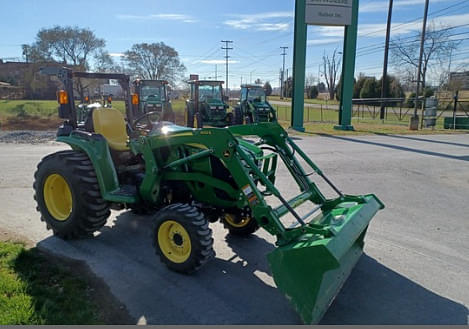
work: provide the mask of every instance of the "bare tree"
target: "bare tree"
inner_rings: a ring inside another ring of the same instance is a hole
[[[43,28],[37,33],[36,40],[32,45],[23,45],[23,55],[26,61],[33,62],[52,61],[75,66],[83,70],[87,70],[90,68],[89,61],[92,56],[96,56],[104,51],[105,41],[95,36],[94,32],[89,29],[69,26],[66,27],[56,26],[52,28]],[[85,90],[87,86],[83,84],[81,80],[77,78],[75,87],[83,100]]]
[[[341,58],[336,48],[330,58],[324,51],[323,60],[323,72],[330,98],[331,100],[334,99],[336,84],[340,76],[339,71],[341,62]]]
[[[425,38],[421,74],[420,79],[422,82],[422,91],[425,87],[427,74],[431,67],[440,72],[445,71],[447,60],[458,46],[461,42],[450,39],[452,29],[445,27],[441,27],[437,29],[434,24],[431,24],[425,34]],[[391,41],[391,64],[404,76],[409,80],[417,81],[416,77],[418,66],[421,32],[414,39],[408,40],[408,38],[403,39],[399,37]],[[442,82],[445,80],[440,78]]]
[[[49,29],[41,29],[36,36],[36,41],[31,45],[23,45],[23,56],[29,61],[53,61],[71,65],[79,66],[84,69],[88,69],[90,57],[102,51],[105,46],[105,40],[96,37],[93,31],[85,28],[56,26]]]
[[[177,51],[173,48],[161,42],[149,44],[146,43],[136,44],[132,46],[131,50],[125,52],[125,56],[124,57],[130,68],[136,74],[140,76],[140,78],[153,80],[162,79],[168,80],[173,85],[183,74],[185,70],[185,66],[181,62]]]
[[[317,81],[317,77],[316,77],[312,74],[310,74],[306,76],[305,81],[305,87],[308,88],[314,86]]]
[[[113,59],[107,51],[101,51],[95,55],[94,58],[94,71],[99,72],[122,72],[123,70]]]

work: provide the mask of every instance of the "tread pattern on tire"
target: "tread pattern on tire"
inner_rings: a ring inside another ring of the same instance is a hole
[[[160,210],[156,215],[154,220],[153,235],[153,244],[156,253],[160,258],[161,262],[165,264],[172,270],[182,273],[189,274],[196,271],[215,256],[213,245],[212,231],[209,227],[207,219],[204,216],[197,208],[183,203],[174,203]],[[174,263],[167,259],[161,251],[158,242],[158,232],[159,226],[166,220],[175,220],[184,226],[191,238],[191,254],[188,260],[183,263]]]
[[[235,107],[234,112],[234,116],[233,121],[234,119],[234,125],[242,125],[243,123],[243,115],[240,107]]]
[[[72,239],[90,237],[96,231],[105,225],[106,221],[110,214],[110,208],[108,202],[102,198],[97,178],[92,164],[88,157],[85,153],[73,150],[57,152],[44,157],[37,167],[37,170],[34,176],[35,180],[33,187],[35,191],[34,198],[37,203],[37,209],[41,214],[41,221],[46,222],[47,228],[52,230],[54,234],[64,239]],[[43,199],[43,182],[48,175],[61,168],[59,173],[64,176],[69,183],[73,197],[73,209],[69,219],[63,222],[55,220],[48,212]]]

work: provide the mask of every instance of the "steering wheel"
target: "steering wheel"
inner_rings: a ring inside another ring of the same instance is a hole
[[[161,113],[157,111],[153,111],[145,113],[134,120],[133,125],[134,128],[144,130],[152,130],[153,127],[159,122],[161,122]],[[156,116],[157,119],[154,121],[152,121],[152,116]],[[141,121],[144,121],[142,120],[146,120],[145,124],[142,127]]]

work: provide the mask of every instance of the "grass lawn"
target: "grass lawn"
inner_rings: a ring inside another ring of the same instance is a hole
[[[399,121],[396,116],[390,110],[388,113],[388,119],[383,123],[379,120],[372,118],[369,112],[360,112],[360,118],[355,112],[351,122],[355,128],[355,132],[347,132],[334,130],[333,127],[338,120],[338,110],[331,110],[316,108],[306,107],[304,113],[305,127],[308,133],[349,134],[377,134],[381,133],[398,134],[423,134],[454,133],[452,130],[443,129],[443,115],[438,119],[436,129],[425,129],[417,131],[412,131],[408,130],[409,117]],[[19,130],[23,129],[42,130],[48,129],[55,130],[60,124],[62,120],[57,117],[57,109],[58,106],[56,101],[5,100],[0,100],[0,129],[5,130]],[[176,115],[176,124],[185,125],[184,118],[185,103],[184,99],[172,100],[172,105]],[[288,105],[274,105],[279,120],[284,126],[288,126],[291,114],[291,107]],[[123,113],[125,112],[125,105],[123,101],[114,101],[112,105]],[[317,100],[304,100],[307,102],[321,104],[325,104],[325,101]],[[270,96],[269,99],[279,99],[279,96]],[[337,104],[337,102],[333,101],[327,104]],[[462,130],[458,130],[455,132],[469,132]]]
[[[26,249],[21,243],[5,242],[0,242],[0,325],[14,325],[18,324],[26,325],[63,324],[105,324],[99,318],[99,308],[90,300],[88,283],[68,269],[51,261],[34,248]]]

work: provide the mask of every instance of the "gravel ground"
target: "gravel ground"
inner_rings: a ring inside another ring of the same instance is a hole
[[[56,136],[56,130],[50,131],[38,131],[26,130],[24,131],[0,131],[0,143],[4,143],[27,144],[35,144],[47,142],[55,140]]]

